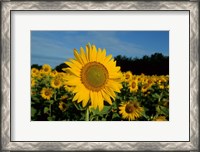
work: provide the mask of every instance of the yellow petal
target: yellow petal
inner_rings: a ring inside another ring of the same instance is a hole
[[[106,49],[103,49],[102,53],[102,57],[105,58],[106,56]]]
[[[78,77],[80,77],[80,74],[81,70],[80,69],[72,68],[67,68],[70,72]]]
[[[75,101],[79,99],[79,94],[78,93],[76,94],[75,95],[72,101]]]
[[[91,48],[90,44],[87,44],[86,47],[86,57],[87,61],[90,61],[89,54],[89,53],[91,49]]]
[[[90,61],[96,61],[96,57],[97,53],[96,46],[94,45],[92,45],[92,48],[91,48],[89,53]]]
[[[116,95],[113,90],[111,90],[109,86],[106,86],[105,88],[105,92],[109,95],[114,99],[115,99]]]
[[[99,110],[100,112],[102,110],[104,106],[103,99],[101,92],[99,92],[101,91],[97,92],[97,97]]]
[[[75,48],[74,50],[74,55],[76,59],[79,63],[83,64],[83,62],[79,54],[78,53],[78,52]]]
[[[89,91],[85,90],[87,91],[83,91],[84,95],[84,98],[82,102],[82,106],[85,107],[87,104],[89,100]]]
[[[85,90],[85,86],[81,83],[80,79],[76,84],[76,86],[73,91],[74,93],[81,92],[79,91],[84,92],[82,90],[86,91]]]
[[[111,54],[107,56],[104,61],[105,63],[109,62],[112,58],[112,55]]]
[[[119,93],[121,88],[122,88],[122,85],[119,83],[112,80],[109,80],[107,86],[112,88],[113,91],[114,89],[114,91]]]
[[[122,76],[121,73],[116,73],[112,72],[112,74],[109,70],[109,79],[114,79],[112,80],[117,79],[119,79],[120,80]],[[119,82],[120,82],[120,81],[119,80]]]
[[[79,85],[77,84],[81,83],[80,78],[79,78],[75,76],[71,76],[71,78],[65,82],[65,83],[70,86]]]
[[[101,93],[103,97],[105,100],[106,101],[111,105],[112,105],[112,102],[109,95],[102,90]]]
[[[86,56],[83,48],[81,46],[80,51],[80,55],[83,62],[85,64],[88,62],[86,58]]]
[[[65,62],[65,64],[66,64],[70,67],[76,69],[77,71],[80,70],[79,66],[78,65],[71,62],[67,62],[69,61]]]
[[[97,102],[96,99],[97,101],[96,97],[97,97],[95,93],[95,91],[90,91],[91,101],[92,105],[94,108],[95,110],[97,107]]]
[[[102,60],[102,53],[100,52],[102,52],[100,48],[98,48],[97,55],[96,59],[98,62]]]
[[[82,64],[80,64],[77,60],[71,59],[70,60],[77,68],[81,69],[82,68]]]

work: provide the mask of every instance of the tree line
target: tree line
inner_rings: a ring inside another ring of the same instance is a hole
[[[130,71],[134,74],[139,75],[143,73],[143,74],[148,75],[165,75],[169,74],[169,56],[165,56],[161,53],[155,53],[150,56],[145,55],[141,58],[135,58],[119,55],[113,58],[116,60],[117,64],[117,66],[120,66],[122,72]],[[61,69],[63,68],[66,68],[67,66],[65,63],[61,63],[61,64],[53,68],[59,72],[65,72]],[[42,66],[35,64],[34,63],[31,67],[31,68],[36,67],[34,68],[40,69]]]
[[[122,72],[129,71],[130,71],[134,74],[140,75],[142,73],[146,75],[165,75],[169,74],[169,56],[165,56],[161,53],[155,53],[150,56],[145,55],[141,58],[133,58],[119,55],[115,57],[115,59],[117,62],[117,66],[120,66]]]

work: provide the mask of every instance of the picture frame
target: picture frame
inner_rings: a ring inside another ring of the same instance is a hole
[[[117,150],[136,151],[148,150],[159,151],[199,151],[199,15],[199,1],[178,1],[174,2],[158,1],[153,2],[141,1],[103,1],[99,2],[91,1],[54,1],[50,2],[44,1],[2,1],[1,4],[1,46],[2,50],[1,53],[1,151],[8,151],[33,150],[38,151],[47,150],[64,151],[62,150],[91,151],[100,151],[104,150],[109,151]],[[12,93],[14,88],[12,87],[13,79],[12,70],[11,70],[13,49],[12,44],[14,41],[11,36],[12,35],[11,26],[16,23],[12,19],[12,13],[16,11],[29,11],[33,10],[39,12],[43,10],[51,12],[56,10],[61,11],[74,10],[78,11],[89,10],[95,10],[102,11],[100,10],[121,11],[125,10],[134,11],[170,11],[174,12],[185,11],[189,11],[189,54],[190,58],[189,63],[189,97],[190,95],[189,104],[189,141],[114,141],[43,141],[11,141],[11,120],[13,116],[11,102],[13,94]]]

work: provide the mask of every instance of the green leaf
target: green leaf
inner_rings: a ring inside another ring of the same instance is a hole
[[[169,109],[167,107],[161,106],[160,107],[160,114],[163,114],[167,116],[169,115]]]
[[[91,112],[92,111],[94,115],[100,115],[101,116],[105,114],[109,113],[110,109],[111,111],[111,106],[104,106],[103,110],[101,111],[100,112],[98,108],[96,109],[91,108]]]
[[[159,114],[161,110],[159,104],[156,108],[156,110]]]
[[[146,116],[146,112],[144,111],[143,110],[142,115],[145,119],[149,120],[150,118],[147,114]]]
[[[53,104],[54,100],[49,100],[48,102],[51,104]]]
[[[106,121],[106,118],[102,118],[102,121]]]
[[[37,111],[35,108],[31,107],[31,117],[34,117]]]
[[[44,109],[44,113],[48,113],[49,109],[50,108],[46,107]]]
[[[153,96],[151,97],[159,99],[160,97],[160,95],[156,93],[151,95]]]
[[[48,117],[47,120],[49,121],[53,121],[53,118],[52,117]]]
[[[83,108],[81,104],[77,104],[76,102],[73,102],[75,107],[76,107],[77,110],[84,111],[87,109],[85,108]]]
[[[35,96],[31,96],[32,101],[35,102],[39,102],[40,99],[39,98]]]
[[[119,114],[117,113],[113,113],[112,117],[113,118],[111,119],[120,118]]]

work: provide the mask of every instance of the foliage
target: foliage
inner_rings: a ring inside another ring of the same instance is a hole
[[[112,98],[112,103],[111,105],[105,102],[103,110],[95,109],[91,106],[87,106],[83,108],[81,103],[76,101],[72,101],[74,95],[73,91],[73,87],[66,84],[66,79],[70,74],[66,72],[60,72],[51,69],[51,67],[47,65],[43,65],[42,67],[38,66],[32,66],[31,71],[31,120],[36,121],[82,121],[86,120],[95,121],[124,121],[128,120],[141,121],[164,121],[169,120],[169,75],[163,75],[159,76],[155,75],[134,75],[129,71],[123,72],[122,76],[121,81],[123,87],[120,91],[120,93],[116,93],[116,97],[114,101]]]
[[[150,56],[150,57],[146,55],[141,58],[142,59],[134,58],[127,58],[129,57],[119,55],[115,57],[116,62],[117,60],[117,65],[121,67],[122,72],[130,71],[135,74],[139,74],[143,73],[147,75],[152,75],[156,73],[158,75],[167,75],[169,72],[169,58],[168,56],[164,56],[160,53],[155,53]]]

